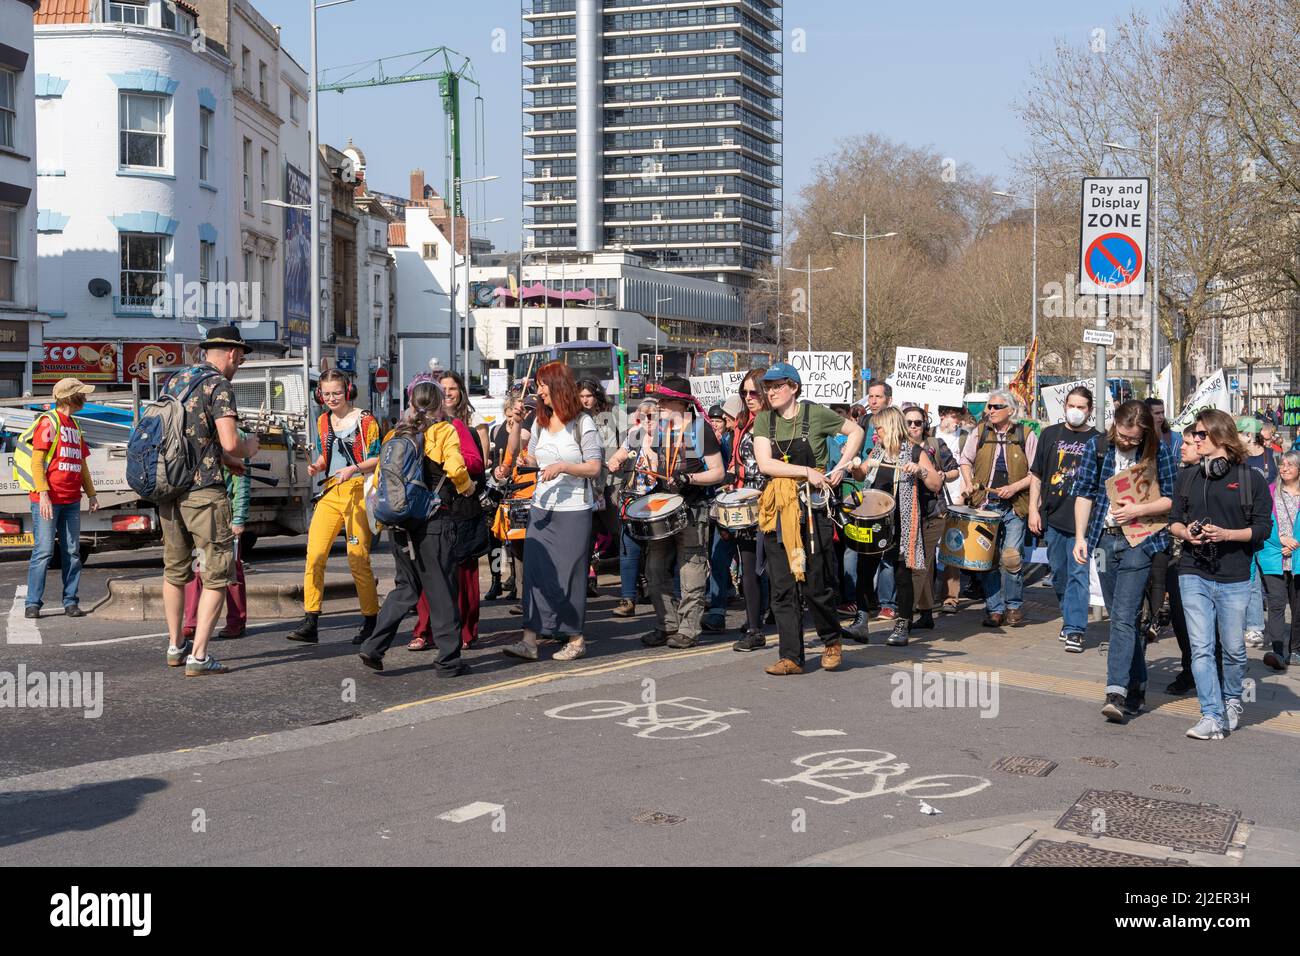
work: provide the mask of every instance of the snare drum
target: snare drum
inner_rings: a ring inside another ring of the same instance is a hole
[[[532,498],[506,500],[508,524],[507,541],[523,540],[526,536],[532,505]]]
[[[743,488],[720,494],[715,498],[710,510],[710,517],[722,528],[732,532],[752,530],[757,527],[759,516],[760,491],[752,488]]]
[[[647,542],[669,538],[686,528],[689,523],[689,512],[681,495],[659,492],[640,497],[627,504],[623,518],[628,534],[638,541]]]
[[[940,544],[940,557],[944,564],[975,572],[985,572],[993,570],[997,565],[998,556],[996,547],[1002,515],[997,512],[950,505],[947,512],[944,529]]]
[[[843,513],[842,533],[846,546],[860,554],[879,555],[889,550],[897,544],[895,500],[893,496],[878,490],[866,490],[861,493],[862,501],[856,508]]]

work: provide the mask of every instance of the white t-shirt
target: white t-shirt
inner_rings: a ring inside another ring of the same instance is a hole
[[[1131,467],[1137,462],[1140,446],[1127,452],[1116,446],[1112,446],[1114,450],[1115,475]],[[1109,510],[1104,523],[1104,527],[1115,527],[1117,523]]]
[[[603,459],[598,429],[590,415],[584,413],[575,421],[554,433],[538,424],[532,435],[531,450],[540,472],[550,465],[559,462],[574,464]],[[590,510],[594,504],[590,480],[563,474],[549,481],[538,480],[533,499],[534,507],[552,511],[571,511]]]

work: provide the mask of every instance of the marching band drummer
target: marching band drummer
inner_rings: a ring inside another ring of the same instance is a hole
[[[769,515],[773,505],[779,513],[775,529],[765,533],[765,553],[770,573],[773,611],[779,631],[780,660],[765,670],[775,676],[803,673],[804,653],[802,618],[797,581],[803,581],[802,593],[812,611],[818,633],[824,644],[822,669],[833,670],[841,664],[841,630],[836,610],[835,581],[827,579],[828,555],[833,555],[833,527],[829,512],[813,510],[805,518],[798,503],[798,486],[804,484],[820,490],[840,484],[844,471],[823,472],[827,459],[827,437],[841,432],[847,436],[841,461],[853,461],[862,447],[864,432],[854,421],[842,419],[827,407],[798,400],[802,387],[798,371],[788,363],[777,362],[764,373],[762,381],[771,410],[758,413],[753,428],[754,451],[759,468],[769,480],[762,499],[762,515]],[[792,507],[801,532],[797,537],[784,533]]]
[[[707,510],[714,486],[721,483],[725,475],[719,443],[686,378],[668,375],[656,391],[662,415],[647,448],[641,456],[640,469],[659,478],[659,490],[681,495],[688,510],[688,525],[669,537],[646,543],[645,560],[648,587],[658,626],[641,638],[643,645],[688,648],[697,645],[705,602],[708,574],[709,515]],[[674,597],[673,561],[678,571],[681,598],[679,603]]]
[[[928,569],[934,559],[934,550],[926,546],[924,528],[928,507],[933,497],[942,493],[944,474],[936,466],[920,440],[920,428],[909,434],[903,413],[890,405],[873,415],[874,445],[866,460],[854,471],[854,477],[862,477],[865,487],[885,492],[894,498],[892,520],[897,533],[892,545],[885,553],[862,555],[859,562],[858,601],[860,608],[865,606],[869,582],[883,561],[892,562],[895,572],[897,615],[886,644],[901,646],[908,644],[915,593],[912,571]],[[860,611],[858,620],[844,630],[858,642],[867,644],[869,617]],[[924,412],[914,407],[908,416],[923,416]]]

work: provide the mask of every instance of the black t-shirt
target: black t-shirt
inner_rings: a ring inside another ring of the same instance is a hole
[[[1197,520],[1205,521],[1226,529],[1252,528],[1252,536],[1249,542],[1223,542],[1197,546],[1184,541],[1179,566],[1179,574],[1192,574],[1221,583],[1243,582],[1250,578],[1250,562],[1270,533],[1272,526],[1272,502],[1265,479],[1254,468],[1232,466],[1226,475],[1216,479],[1207,476],[1201,467],[1186,467],[1178,476],[1169,522],[1188,525]],[[1242,480],[1251,481],[1249,518],[1243,512]]]
[[[1278,473],[1278,465],[1276,456],[1271,449],[1265,448],[1261,454],[1247,457],[1246,463],[1265,478],[1266,483],[1275,483]]]
[[[1045,427],[1039,437],[1034,460],[1029,469],[1042,483],[1042,513],[1046,524],[1065,534],[1074,535],[1074,502],[1073,485],[1081,463],[1084,451],[1090,439],[1100,434],[1096,429],[1073,431],[1062,423]]]
[[[695,474],[706,470],[705,460],[708,456],[721,454],[721,449],[711,424],[706,420],[694,416],[684,433],[675,431],[670,440],[666,423],[661,423],[654,436],[652,446],[659,460],[659,474],[668,474],[668,453],[665,446],[670,442],[681,442],[679,450],[674,451],[674,472],[680,474]],[[698,486],[688,484],[679,492],[688,505],[698,505],[712,497],[718,486]]]
[[[873,480],[866,487],[884,492],[897,498],[896,489],[896,477],[899,473],[896,468],[885,465],[881,465],[878,469]],[[922,513],[928,515],[928,507],[929,499],[933,497],[918,477],[917,480]],[[922,450],[922,446],[913,444],[900,455],[900,459],[909,460],[913,463],[918,463]],[[899,507],[896,499],[895,504],[895,511]]]

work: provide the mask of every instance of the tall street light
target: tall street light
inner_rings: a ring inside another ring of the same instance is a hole
[[[1104,146],[1117,151],[1141,153],[1154,152],[1154,175],[1153,216],[1155,231],[1155,236],[1152,260],[1153,286],[1151,316],[1151,362],[1150,379],[1152,395],[1156,395],[1157,379],[1159,374],[1157,357],[1159,336],[1159,293],[1160,273],[1159,268],[1160,236],[1159,198],[1160,192],[1160,114],[1158,108],[1155,114],[1154,151],[1113,142],[1103,142]]]
[[[868,286],[867,247],[870,240],[897,236],[898,232],[890,232],[882,234],[872,235],[867,235],[867,218],[864,212],[862,220],[862,231],[861,235],[835,231],[831,234],[839,237],[858,240],[862,242],[862,320],[861,367],[864,371],[869,367],[867,358],[868,332],[867,291]],[[863,393],[865,398],[866,390],[866,379],[864,374],[863,379]]]
[[[452,196],[447,198],[450,222],[451,268],[450,290],[452,311],[452,340],[451,344],[452,366],[455,367],[456,342],[455,335],[460,326],[459,307],[457,293],[457,273],[458,267],[457,258],[456,229],[457,213],[455,197],[461,195],[462,186],[495,180],[499,178],[496,174],[472,179],[452,178]],[[463,369],[465,377],[465,388],[469,388],[468,334],[465,338],[465,363]],[[467,240],[467,260],[468,258],[469,243]]]
[[[656,297],[655,302],[655,344],[654,375],[657,381],[659,376],[660,364],[660,353],[659,349],[660,331],[660,305],[672,301],[672,297]]]
[[[812,304],[813,300],[812,289],[812,274],[833,271],[834,267],[825,267],[818,269],[813,269],[811,265],[811,255],[808,255],[806,268],[801,268],[785,266],[787,270],[807,275],[807,300],[806,304],[808,341],[808,350],[812,352]]]
[[[1036,187],[1031,192],[1032,214],[1032,231],[1031,316],[1031,347],[1037,336],[1038,312],[1037,304],[1038,300],[1037,271],[1037,192]],[[1024,197],[1006,191],[994,190],[992,195],[1024,202]]]
[[[348,3],[354,0],[328,0],[319,3],[315,0],[308,0],[311,7],[310,26],[310,60],[311,76],[309,106],[310,147],[310,202],[311,262],[310,266],[311,306],[310,360],[312,369],[319,369],[321,358],[321,341],[320,314],[321,306],[320,241],[320,202],[318,177],[320,153],[318,101],[318,45],[317,14],[319,10]]]

